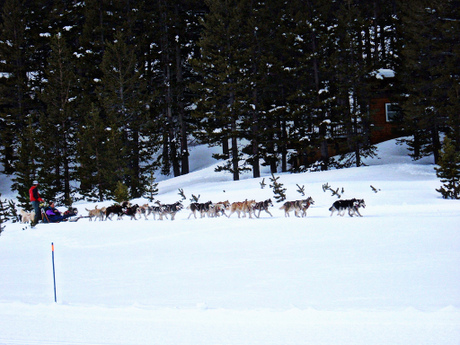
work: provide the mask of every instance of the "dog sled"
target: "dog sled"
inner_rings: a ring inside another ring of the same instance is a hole
[[[47,207],[42,207],[40,208],[41,212],[41,223],[46,224],[52,223],[69,222],[75,222],[82,218],[89,218],[85,216],[79,216],[75,218],[69,218],[72,217],[77,216],[78,212],[79,211],[75,208],[71,210],[68,210],[63,213],[63,215],[67,215],[71,214],[68,218],[62,219],[64,220],[56,221],[50,220],[46,212],[49,208],[49,206]]]
[[[41,223],[50,223],[49,219],[46,213],[46,209],[47,208],[43,207],[41,209],[40,207],[41,213]]]

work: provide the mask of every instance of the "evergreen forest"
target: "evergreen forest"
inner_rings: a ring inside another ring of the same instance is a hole
[[[253,177],[260,177],[261,166],[268,166],[272,173],[316,169],[326,170],[338,164],[330,157],[328,146],[345,145],[349,163],[359,166],[363,157],[376,154],[370,139],[372,124],[369,109],[376,70],[391,69],[395,76],[391,83],[400,112],[397,123],[409,144],[414,160],[434,153],[435,164],[440,158],[443,136],[447,137],[455,153],[460,151],[459,59],[460,3],[452,0],[77,0],[0,0],[0,157],[3,174],[14,176],[13,189],[18,192],[20,203],[28,204],[28,191],[34,179],[40,181],[42,195],[70,205],[79,197],[95,202],[110,199],[121,184],[127,188],[131,198],[146,196],[157,174],[178,176],[189,173],[189,151],[193,145],[204,144],[221,148],[215,158],[222,162],[217,170],[229,171],[237,181],[243,170],[250,170]],[[299,155],[307,156],[308,160],[299,160]]]

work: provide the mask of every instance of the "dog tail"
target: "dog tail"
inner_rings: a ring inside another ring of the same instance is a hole
[[[329,209],[329,211],[332,211],[333,210],[333,206],[332,205]]]

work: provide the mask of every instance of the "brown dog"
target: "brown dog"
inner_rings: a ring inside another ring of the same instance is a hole
[[[236,212],[238,214],[238,218],[240,218],[241,213],[244,218],[248,212],[249,218],[252,218],[251,213],[252,215],[253,210],[253,206],[256,204],[255,200],[247,200],[247,199],[243,202],[235,202],[230,205],[230,212],[228,216],[228,218],[234,213]]]

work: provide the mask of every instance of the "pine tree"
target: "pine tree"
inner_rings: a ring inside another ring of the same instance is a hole
[[[6,200],[1,200],[1,192],[0,194],[0,235],[1,237],[1,233],[4,231],[5,227],[4,223],[7,221],[7,208],[5,204],[6,202]]]
[[[17,139],[17,133],[20,133],[23,128],[27,126],[26,114],[31,108],[30,95],[31,91],[27,75],[30,66],[31,50],[29,49],[28,40],[29,32],[25,29],[28,25],[27,21],[26,10],[22,0],[8,0],[3,3],[0,31],[0,64],[2,74],[0,80],[0,129],[1,133],[0,138],[1,158],[5,173],[10,174],[14,172],[15,151],[14,147],[18,144]]]
[[[7,200],[8,205],[7,206],[7,216],[6,214],[7,219],[12,221],[14,223],[20,221],[20,215],[18,215],[17,209],[14,200],[8,199],[10,200]]]
[[[439,1],[437,6],[438,16],[436,24],[437,38],[438,43],[435,54],[439,56],[442,62],[433,66],[433,75],[439,76],[435,83],[435,87],[432,91],[439,112],[441,123],[441,130],[446,132],[457,151],[460,151],[460,86],[460,79],[458,71],[460,64],[460,46],[458,43],[458,34],[460,31],[460,9],[459,4],[454,1]]]
[[[294,148],[306,158],[299,162],[301,166],[314,163],[313,157],[319,148],[321,155],[321,168],[327,171],[329,163],[328,140],[332,139],[327,125],[331,122],[330,102],[333,98],[329,93],[328,80],[333,70],[332,66],[327,67],[327,46],[330,28],[333,28],[335,24],[331,21],[330,14],[334,12],[334,3],[322,1],[294,1],[289,3],[289,10],[293,21],[287,23],[285,31],[290,39],[285,49],[291,50],[288,68],[291,72],[291,79],[290,83],[294,84],[288,96],[292,119],[288,123],[292,126],[287,130],[290,134],[289,141]],[[300,168],[297,163],[291,168],[295,171]]]
[[[77,59],[76,63],[76,67],[79,79],[78,87],[79,91],[78,93],[80,110],[83,115],[91,110],[91,105],[98,103],[98,93],[96,89],[100,84],[102,73],[100,68],[105,47],[106,40],[112,39],[112,31],[117,27],[108,21],[111,17],[107,14],[114,11],[108,2],[96,0],[86,0],[84,5],[74,8],[82,18],[81,25],[75,28],[79,33],[79,37],[74,49],[74,54]]]
[[[151,173],[148,178],[147,181],[147,185],[145,189],[145,194],[150,203],[151,202],[155,199],[155,195],[157,195],[159,191],[157,182],[155,182],[156,179],[153,173]]]
[[[223,164],[218,167],[217,171],[231,171],[234,180],[239,180],[241,171],[245,169],[240,163],[242,159],[242,154],[239,147],[239,143],[247,129],[242,119],[243,108],[247,100],[247,95],[241,92],[242,79],[240,74],[239,57],[242,49],[238,45],[243,38],[241,17],[240,1],[208,0],[210,12],[203,22],[204,30],[199,44],[201,56],[193,61],[194,69],[201,75],[202,79],[195,87],[195,91],[199,96],[194,117],[199,121],[196,135],[206,143],[213,146],[220,145],[223,149],[222,153],[213,155],[214,158],[226,160]]]
[[[129,197],[130,195],[128,186],[127,186],[120,181],[118,181],[115,189],[113,195],[114,193],[114,200],[118,203],[129,200]]]
[[[35,159],[39,154],[36,139],[36,130],[32,124],[32,120],[30,117],[28,127],[25,127],[19,138],[19,143],[17,151],[17,159],[14,164],[15,174],[13,178],[12,190],[17,191],[17,197],[20,206],[26,210],[31,210],[31,207],[29,195],[29,189],[32,185],[33,181],[39,179],[36,174],[37,168],[37,163]]]
[[[439,154],[439,158],[438,162],[439,166],[435,168],[437,176],[443,184],[437,191],[442,194],[443,198],[448,199],[460,199],[460,151],[458,151],[450,138],[446,136],[444,140],[442,151]]]
[[[241,87],[247,98],[244,120],[247,124],[247,138],[250,142],[244,150],[249,156],[247,162],[252,165],[253,177],[260,177],[260,165],[269,166],[271,172],[275,173],[281,158],[281,171],[286,171],[287,148],[285,144],[286,130],[286,124],[289,120],[287,96],[295,88],[292,84],[291,65],[289,60],[291,36],[286,34],[285,30],[289,28],[287,21],[288,14],[283,3],[276,1],[255,2],[247,1],[243,28],[243,35],[244,39],[240,44],[242,53],[240,59],[243,63]]]
[[[259,32],[259,26],[263,13],[263,9],[258,7],[258,1],[240,1],[239,4],[241,37],[238,42],[238,56],[239,72],[237,89],[242,98],[237,100],[240,104],[239,110],[244,130],[243,137],[250,142],[242,150],[248,157],[245,161],[251,165],[254,178],[260,177],[260,163],[261,155],[263,126],[262,92],[263,87],[261,81],[261,56],[263,48],[262,38],[264,34]],[[271,7],[268,3],[266,7]]]
[[[346,137],[348,149],[355,165],[360,167],[362,158],[374,154],[375,148],[369,143],[369,75],[374,66],[366,64],[364,57],[365,50],[363,45],[362,28],[369,24],[366,17],[358,3],[349,2],[338,7],[335,14],[337,20],[335,28],[331,32],[331,43],[334,50],[330,56],[329,62],[334,71],[334,81],[331,81],[331,92],[336,95],[336,101],[332,110],[335,114],[340,130]]]
[[[286,198],[286,188],[284,188],[282,183],[278,181],[280,177],[279,176],[275,177],[273,173],[272,174],[270,179],[271,183],[270,186],[272,189],[274,194],[274,198],[277,202],[281,202],[285,200]]]
[[[440,134],[451,116],[458,117],[459,104],[458,87],[458,66],[459,62],[458,49],[459,11],[455,1],[435,1],[417,0],[410,4],[403,3],[402,27],[404,46],[402,53],[404,58],[401,67],[401,79],[405,88],[405,92],[408,96],[404,101],[403,106],[406,128],[414,134],[414,138],[408,142],[412,148],[412,157],[416,159],[433,154],[435,163],[438,162],[441,145]]]
[[[124,156],[120,148],[113,148],[120,153],[117,161],[126,173],[119,178],[128,184],[134,197],[142,195],[143,182],[141,174],[141,160],[140,153],[142,149],[140,133],[146,110],[144,96],[144,84],[141,78],[141,72],[142,60],[137,60],[135,53],[135,48],[127,43],[127,37],[120,32],[116,34],[115,43],[108,43],[104,55],[101,67],[103,74],[100,91],[100,100],[104,107],[105,112],[119,131],[121,136]]]
[[[74,102],[76,98],[75,86],[77,82],[77,78],[74,72],[74,59],[62,35],[58,33],[51,40],[51,54],[48,60],[48,65],[46,73],[48,79],[41,97],[47,109],[41,116],[41,141],[43,149],[41,157],[41,170],[40,174],[47,182],[45,186],[45,193],[57,200],[62,200],[67,205],[72,205],[72,196],[74,192],[71,188],[71,181],[74,177],[73,167],[75,162],[76,144],[74,140],[76,136],[78,116]]]
[[[112,133],[112,129],[95,104],[91,104],[91,109],[83,118],[80,125],[77,137],[78,141],[77,147],[78,157],[77,179],[80,183],[80,193],[89,200],[94,201],[102,201],[109,197],[116,184],[118,176],[114,176],[113,172],[119,169],[117,157],[121,153],[117,150],[112,150],[111,142],[110,138]]]
[[[282,169],[286,170],[286,147],[282,141],[286,136],[279,123],[286,122],[286,85],[288,85],[287,66],[283,66],[283,61],[290,53],[284,50],[286,46],[281,24],[285,7],[277,1],[260,2],[256,1],[237,1],[231,2],[218,0],[209,2],[210,12],[204,20],[204,33],[199,44],[202,49],[200,58],[194,61],[194,68],[203,78],[195,88],[200,97],[194,116],[200,121],[197,135],[204,138],[209,145],[222,145],[222,152],[214,158],[227,160],[218,169],[232,171],[234,179],[238,179],[241,171],[246,170],[248,165],[252,166],[253,177],[260,177],[260,165],[270,165],[271,171],[276,172],[280,152],[283,158]],[[249,143],[241,145],[242,141]]]
[[[201,28],[199,24],[199,18],[207,11],[203,1],[199,0],[182,1],[176,0],[169,1],[157,0],[153,12],[157,14],[154,19],[154,34],[152,38],[155,43],[151,52],[154,63],[150,64],[148,73],[154,76],[154,81],[151,86],[157,90],[156,109],[160,123],[162,147],[161,159],[162,173],[167,174],[173,173],[175,177],[189,172],[189,152],[188,143],[192,125],[191,110],[194,106],[193,101],[194,96],[189,87],[198,77],[192,70],[190,61],[198,51],[196,44],[199,38]]]

